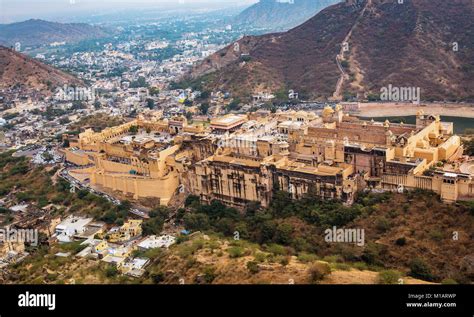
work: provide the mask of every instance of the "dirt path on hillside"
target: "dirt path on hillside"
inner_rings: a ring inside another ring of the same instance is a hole
[[[334,91],[333,96],[333,100],[342,100],[342,89],[345,80],[349,79],[349,75],[347,74],[342,66],[341,61],[345,60],[344,57],[344,47],[343,43],[349,43],[349,41],[353,32],[364,15],[368,7],[372,4],[372,0],[367,0],[366,4],[357,18],[354,24],[351,28],[341,44],[341,49],[339,53],[336,57],[336,63],[338,68],[341,73],[340,77],[336,85],[335,93]]]

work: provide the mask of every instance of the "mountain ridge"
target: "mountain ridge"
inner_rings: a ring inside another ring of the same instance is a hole
[[[275,92],[291,89],[300,92],[300,96],[313,99],[355,99],[362,100],[380,92],[380,88],[390,85],[402,87],[420,87],[423,100],[430,101],[440,100],[459,101],[474,100],[474,32],[474,18],[472,2],[463,1],[449,3],[439,0],[410,0],[401,5],[395,0],[353,0],[328,7],[303,24],[287,32],[245,37],[204,60],[193,68],[189,76],[196,80],[207,74],[205,88],[229,91],[235,95],[247,97],[251,94],[264,90]],[[339,96],[335,93],[342,74],[338,66],[338,60],[346,71]],[[342,44],[352,29],[347,51],[340,56]],[[453,50],[454,41],[458,47],[457,51]]]
[[[55,88],[65,85],[85,85],[82,81],[72,75],[59,70],[6,47],[0,46],[0,89],[19,88],[26,92],[34,93],[38,93],[43,96],[51,96]]]
[[[274,30],[288,30],[304,22],[326,7],[341,1],[342,0],[294,0],[293,3],[274,0],[260,0],[259,2],[249,7],[240,13],[234,20],[236,24],[242,24],[251,25],[255,27],[264,28]]]
[[[0,45],[9,46],[13,45],[17,42],[21,43],[24,46],[35,46],[54,43],[52,42],[63,42],[72,43],[87,39],[98,38],[107,36],[106,31],[102,28],[84,23],[64,23],[52,22],[39,19],[30,19],[25,21],[8,24],[4,24],[0,25]]]

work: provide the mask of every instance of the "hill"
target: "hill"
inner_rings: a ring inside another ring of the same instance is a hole
[[[38,94],[46,96],[50,96],[57,87],[61,87],[66,84],[71,85],[83,85],[82,81],[72,75],[68,74],[8,48],[0,46],[0,89],[20,89],[25,93]]]
[[[243,24],[255,27],[268,29],[276,31],[279,30],[288,30],[306,21],[327,6],[340,2],[340,0],[297,0],[292,3],[274,0],[261,0],[261,1],[251,6],[239,14],[234,21],[237,24]]]
[[[9,46],[13,46],[16,42],[20,42],[23,47],[28,46],[36,46],[48,44],[56,42],[64,42],[71,43],[83,40],[104,37],[108,34],[104,29],[84,23],[72,23],[68,24],[52,22],[36,19],[31,19],[26,21],[0,25],[0,45]]]
[[[394,0],[355,0],[341,3],[328,7],[303,24],[286,32],[256,36],[247,36],[205,59],[190,72],[190,78],[200,81],[205,74],[205,87],[210,90],[228,90],[236,96],[248,97],[253,93],[264,90],[275,92],[293,89],[299,92],[300,96],[313,99],[364,99],[374,94],[380,96],[380,89],[391,84],[396,87],[420,87],[421,99],[426,101],[439,100],[474,100],[474,31],[474,12],[472,2],[466,1],[449,2],[441,0],[408,0],[401,4]],[[343,51],[343,42],[347,42],[347,51]]]

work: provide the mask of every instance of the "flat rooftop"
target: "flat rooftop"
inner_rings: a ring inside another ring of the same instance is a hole
[[[231,128],[248,120],[245,116],[237,115],[228,115],[223,117],[212,119],[211,122],[211,127],[220,128]]]

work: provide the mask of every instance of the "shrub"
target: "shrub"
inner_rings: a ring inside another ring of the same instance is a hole
[[[442,232],[438,230],[432,230],[429,234],[431,239],[435,241],[439,241],[443,240],[444,236],[443,232]]]
[[[383,217],[376,219],[376,223],[375,226],[377,230],[381,233],[383,233],[389,230],[391,226],[391,224],[389,220]]]
[[[195,246],[191,245],[182,245],[179,250],[178,253],[180,257],[184,259],[187,258],[191,257],[198,249]]]
[[[203,277],[205,282],[210,284],[211,283],[212,283],[217,276],[216,272],[215,274],[216,268],[212,266],[207,266],[204,270],[204,275]]]
[[[287,266],[290,262],[290,257],[286,256],[280,256],[280,257],[278,262],[283,266]]]
[[[330,266],[331,267],[332,267],[337,270],[348,271],[352,268],[351,267],[349,264],[345,263],[335,263]]]
[[[151,280],[152,278],[153,283],[158,284],[164,281],[165,278],[163,273],[161,272],[159,272],[151,275]]]
[[[386,271],[381,271],[378,276],[378,283],[381,284],[398,284],[401,277],[401,273],[395,270],[384,270]]]
[[[433,280],[433,276],[429,267],[421,258],[416,258],[411,261],[409,265],[410,269],[410,271],[409,275],[415,278],[417,278],[429,281]]]
[[[302,253],[297,256],[298,261],[302,262],[303,263],[308,263],[316,261],[319,258],[316,255],[307,253]]]
[[[457,283],[454,279],[448,278],[444,279],[441,282],[441,284],[450,285],[457,284]]]
[[[355,262],[353,265],[353,267],[359,270],[364,271],[362,270],[367,270],[368,268],[367,264],[363,262]]]
[[[265,261],[267,256],[266,255],[265,253],[259,252],[257,253],[256,253],[254,257],[255,259],[255,261],[259,262],[263,262]]]
[[[323,259],[323,261],[328,262],[334,263],[338,262],[342,262],[342,258],[338,255],[332,255],[328,256],[325,256]]]
[[[317,262],[313,264],[312,264],[310,268],[309,267],[310,282],[312,283],[316,283],[322,280],[331,273],[331,268],[330,270],[329,264],[322,262]]]
[[[287,253],[287,251],[285,247],[277,244],[273,244],[269,246],[268,245],[267,251],[275,255],[286,255]]]
[[[259,272],[259,270],[258,263],[255,261],[248,261],[246,265],[247,268],[251,274],[255,274]]]
[[[118,275],[118,270],[116,266],[114,265],[108,265],[108,266],[105,271],[106,278],[107,277],[116,277],[114,276]]]
[[[244,254],[245,253],[243,248],[238,246],[235,246],[228,248],[227,252],[229,253],[229,257],[231,258],[235,258],[242,257]]]
[[[383,256],[384,256],[387,251],[385,246],[371,242],[369,242],[365,248],[362,254],[361,259],[365,262],[370,265],[383,266],[384,260]]]
[[[406,245],[406,239],[405,237],[402,237],[398,238],[395,242],[395,244],[399,246],[403,246]]]

